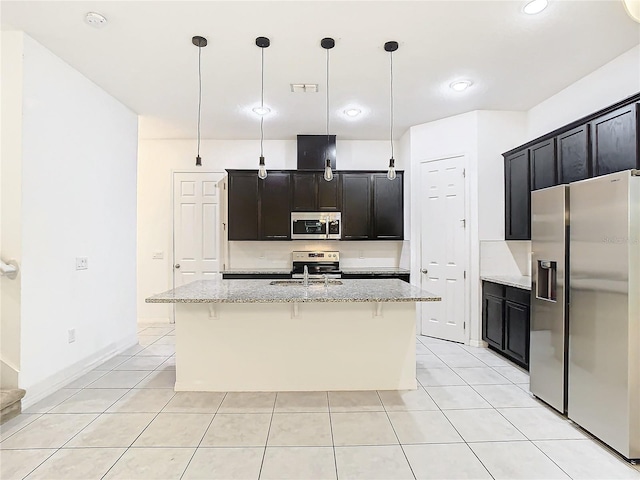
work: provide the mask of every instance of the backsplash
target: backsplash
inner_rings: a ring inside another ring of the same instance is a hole
[[[403,265],[401,259],[405,259],[406,255],[403,255],[403,250],[408,251],[408,241],[365,241],[361,242],[335,241],[290,241],[274,242],[260,241],[256,242],[248,241],[233,241],[228,243],[228,261],[227,270],[256,268],[260,269],[279,268],[289,269],[291,265],[291,252],[299,250],[340,251],[340,266],[344,268],[363,267],[409,267]]]
[[[523,275],[530,276],[531,272],[530,266],[531,250],[531,241],[480,241],[480,275]]]

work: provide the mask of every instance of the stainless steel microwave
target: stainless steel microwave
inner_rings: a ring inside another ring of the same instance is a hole
[[[341,239],[341,212],[291,212],[291,240],[318,239],[327,240],[332,239],[338,240]]]

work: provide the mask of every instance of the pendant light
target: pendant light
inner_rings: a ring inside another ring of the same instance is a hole
[[[257,37],[255,41],[256,45],[261,49],[261,96],[260,111],[265,112],[264,101],[264,49],[270,46],[270,40],[266,37]],[[265,160],[263,151],[264,131],[263,125],[264,121],[264,115],[261,115],[260,122],[260,153],[259,162],[258,177],[263,180],[267,177],[267,172],[265,164]]]
[[[201,63],[201,52],[202,48],[207,46],[207,39],[201,36],[195,36],[191,38],[193,44],[198,47],[198,107],[197,130],[197,147],[196,166],[202,166],[200,154],[200,131],[201,115],[202,93],[202,86]]]
[[[387,173],[387,178],[390,180],[396,179],[396,175],[394,153],[393,131],[394,125],[394,109],[393,86],[393,52],[398,49],[398,43],[395,41],[390,41],[385,43],[384,48],[390,55],[390,134],[391,152],[391,156]]]
[[[331,161],[329,157],[330,140],[329,129],[330,114],[329,111],[329,50],[335,46],[335,42],[333,38],[326,37],[321,40],[321,45],[326,51],[326,132],[327,140],[326,157],[324,175],[324,180],[329,181],[333,180],[333,174],[331,166]]]

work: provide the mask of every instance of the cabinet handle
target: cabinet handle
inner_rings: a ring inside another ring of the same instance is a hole
[[[428,269],[424,268],[426,269],[422,269],[421,272],[421,273],[426,274],[428,273]]]
[[[181,265],[180,267],[180,264],[175,264],[175,269],[180,269]]]

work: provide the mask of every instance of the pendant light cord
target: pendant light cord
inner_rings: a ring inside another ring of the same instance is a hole
[[[197,156],[200,157],[200,148],[201,126],[201,114],[202,92],[202,85],[201,62],[201,54],[202,48],[200,45],[198,48],[198,77],[199,81],[198,96],[198,109],[197,132]]]
[[[394,158],[394,144],[393,140],[394,122],[394,108],[393,85],[393,52],[390,52],[390,132],[391,154],[391,158]]]
[[[264,109],[264,48],[261,48],[261,109]],[[260,119],[260,156],[263,157],[263,146],[264,130],[263,126],[264,120],[264,112]]]
[[[327,155],[329,154],[328,151],[330,143],[329,128],[329,121],[330,123],[329,116],[329,49],[326,49],[326,124],[327,146]]]

